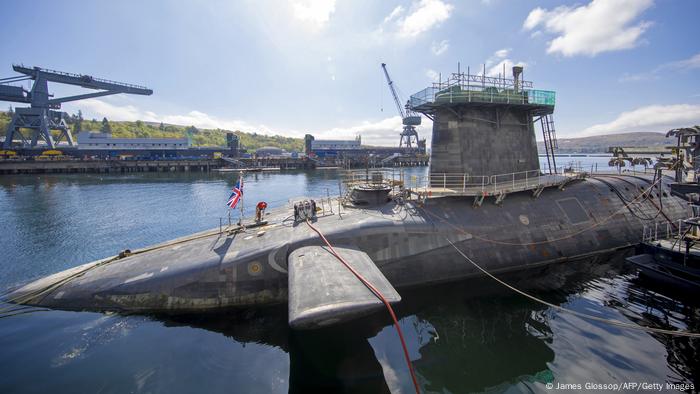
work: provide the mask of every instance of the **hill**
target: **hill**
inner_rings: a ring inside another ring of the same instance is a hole
[[[224,146],[226,142],[226,133],[233,132],[238,135],[242,146],[250,151],[265,146],[274,146],[290,151],[304,151],[304,141],[300,138],[294,138],[275,135],[271,136],[254,133],[248,133],[237,130],[233,131],[222,129],[199,129],[193,126],[186,126],[137,121],[133,122],[125,121],[108,121],[114,137],[123,138],[181,138],[186,137],[189,131],[194,146]],[[95,119],[90,120],[84,119],[82,123],[82,130],[97,131],[102,128],[102,121]],[[0,112],[0,136],[4,136],[11,118],[9,112]],[[74,133],[77,116],[70,116],[68,122]]]
[[[671,138],[666,138],[664,133],[648,132],[633,132],[618,134],[602,135],[579,138],[558,138],[558,153],[607,153],[608,148],[614,146],[636,147],[655,146],[659,146],[675,144],[675,139]],[[542,140],[537,142],[539,152],[545,152]]]

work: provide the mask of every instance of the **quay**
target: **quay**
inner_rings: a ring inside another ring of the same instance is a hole
[[[84,159],[62,156],[64,157],[42,160],[31,157],[0,159],[0,175],[15,174],[72,173],[121,173],[144,172],[208,172],[212,171],[223,172],[241,170],[253,171],[280,170],[298,170],[322,169],[326,167],[313,160],[304,157],[296,158],[244,158],[232,159],[227,157],[213,158],[204,157],[200,158],[180,158],[176,157],[168,158],[109,159],[105,158]],[[388,163],[384,163],[385,166],[406,166],[427,165],[427,161],[415,161]],[[363,167],[365,163],[355,162],[332,168],[354,168]]]
[[[184,160],[180,159],[164,160],[99,160],[66,159],[62,160],[0,160],[0,174],[27,174],[50,173],[117,173],[194,171],[207,172],[223,166],[223,162],[218,159],[192,159]]]

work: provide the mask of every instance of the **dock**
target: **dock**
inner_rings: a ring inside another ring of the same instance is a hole
[[[80,159],[62,159],[60,160],[0,160],[0,174],[31,174],[54,173],[118,173],[195,171],[206,172],[223,167],[223,161],[216,159],[189,159],[185,160],[179,159],[151,160],[115,160],[93,159],[86,160]]]

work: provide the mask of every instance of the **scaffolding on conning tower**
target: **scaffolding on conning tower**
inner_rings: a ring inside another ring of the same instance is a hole
[[[408,105],[411,110],[429,115],[438,107],[451,104],[479,103],[484,104],[508,104],[516,106],[526,106],[530,108],[535,116],[539,115],[552,114],[557,96],[554,91],[532,89],[534,83],[522,79],[522,72],[516,78],[494,77],[485,76],[484,73],[477,75],[470,74],[469,67],[467,73],[458,72],[452,74],[445,80],[433,82],[431,86],[410,96]]]

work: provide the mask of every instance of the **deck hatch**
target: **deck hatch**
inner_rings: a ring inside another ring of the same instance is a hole
[[[563,199],[556,201],[559,207],[569,220],[573,224],[584,222],[590,220],[589,216],[576,197],[571,198]]]

